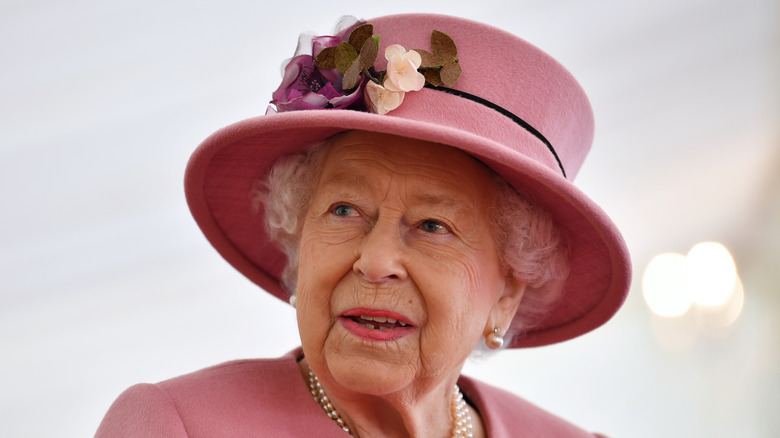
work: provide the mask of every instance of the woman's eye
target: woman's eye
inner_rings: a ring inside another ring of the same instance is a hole
[[[426,220],[421,223],[420,228],[424,231],[428,233],[440,233],[438,234],[448,233],[449,231],[445,226],[438,222],[434,220]]]
[[[340,204],[335,206],[332,209],[333,214],[337,216],[344,217],[353,216],[354,214],[354,208],[348,205]]]

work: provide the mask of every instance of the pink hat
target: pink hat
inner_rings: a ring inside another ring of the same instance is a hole
[[[628,291],[631,271],[628,252],[619,231],[600,208],[571,183],[591,146],[593,134],[592,110],[582,89],[569,72],[544,52],[513,35],[480,23],[442,15],[411,14],[380,17],[367,22],[373,24],[373,35],[381,36],[373,72],[386,70],[385,47],[394,44],[441,54],[441,48],[431,47],[434,29],[450,36],[457,46],[457,63],[462,71],[454,85],[424,88],[406,93],[400,106],[384,115],[338,107],[361,108],[366,80],[360,79],[357,97],[340,89],[341,83],[327,84],[329,71],[306,93],[288,87],[273,94],[280,112],[248,119],[215,132],[198,147],[189,161],[185,178],[186,197],[192,214],[209,241],[228,262],[263,289],[286,301],[289,296],[278,280],[286,262],[285,256],[267,237],[262,213],[253,212],[249,194],[255,181],[263,177],[276,160],[345,130],[361,130],[399,135],[448,145],[470,153],[551,214],[569,245],[571,271],[559,300],[554,303],[540,325],[513,341],[511,347],[539,346],[563,341],[595,329],[611,318],[622,304]],[[342,41],[341,35],[337,40],[315,38],[315,51]],[[312,67],[311,58],[297,58],[289,69]],[[330,109],[293,110],[324,106]]]

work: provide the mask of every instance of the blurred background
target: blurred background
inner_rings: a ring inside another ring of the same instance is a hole
[[[598,123],[594,148],[576,182],[614,218],[631,248],[635,274],[631,295],[621,312],[603,328],[564,344],[499,354],[467,365],[467,373],[504,387],[588,429],[616,437],[777,437],[780,431],[780,172],[780,6],[776,0],[537,1],[361,2],[285,2],[142,0],[131,2],[93,1],[1,0],[0,5],[0,389],[0,437],[91,437],[112,401],[130,384],[157,381],[231,359],[280,356],[299,344],[292,308],[262,292],[234,271],[206,242],[190,217],[183,197],[182,176],[190,152],[211,132],[230,123],[262,113],[280,80],[280,63],[294,53],[299,31],[327,34],[343,13],[365,18],[400,12],[442,12],[490,23],[531,41],[569,67],[591,97]]]

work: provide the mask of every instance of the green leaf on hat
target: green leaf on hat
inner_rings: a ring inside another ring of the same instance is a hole
[[[457,54],[457,49],[455,44],[451,37],[442,32],[437,30],[433,30],[431,36],[431,48],[433,53],[439,57],[443,58],[446,61],[452,61],[456,60]]]
[[[437,30],[433,30],[431,36],[431,53],[421,49],[415,49],[421,56],[422,60],[420,69],[423,73],[428,83],[434,86],[439,86],[441,83],[448,87],[452,87],[463,72],[457,60],[457,50],[454,40],[443,32]]]
[[[315,60],[315,63],[317,67],[325,69],[335,69],[336,67],[335,59],[337,50],[336,47],[328,47],[319,52]]]
[[[356,49],[346,42],[342,42],[336,47],[335,58],[335,65],[339,72],[343,75],[349,70],[355,60],[358,56]]]
[[[376,40],[373,38],[367,38],[364,42],[360,51],[359,57],[361,65],[361,71],[371,67],[376,61],[378,54],[378,49]]]
[[[442,81],[441,79],[440,70],[434,68],[430,68],[425,70],[423,74],[425,78],[426,82],[436,87],[440,85]]]
[[[342,88],[347,89],[351,89],[357,86],[361,74],[375,63],[378,53],[377,41],[369,36],[364,41],[360,52],[347,69],[342,80]]]
[[[349,44],[356,49],[362,48],[364,45],[366,40],[371,39],[373,35],[373,25],[368,23],[359,26],[354,29],[351,33],[348,40]]]
[[[420,68],[438,68],[442,66],[443,61],[431,53],[425,50],[421,49],[412,49],[419,53],[421,57],[421,63]]]
[[[361,72],[364,70],[360,62],[360,58],[356,58],[346,71],[343,76],[342,83],[342,89],[347,90],[354,88],[357,84],[359,80]]]
[[[444,65],[441,70],[438,71],[442,83],[447,87],[452,87],[461,75],[462,71],[460,65],[456,62],[451,62]],[[435,86],[439,86],[436,83]]]

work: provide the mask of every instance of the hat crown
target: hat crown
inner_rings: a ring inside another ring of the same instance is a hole
[[[515,151],[531,157],[560,173],[562,166],[568,179],[574,180],[592,144],[594,124],[591,106],[582,88],[570,73],[560,63],[525,40],[495,27],[456,17],[431,14],[403,14],[380,17],[369,21],[374,27],[374,34],[379,36],[379,54],[375,66],[377,70],[385,70],[387,62],[384,57],[385,47],[398,43],[408,50],[417,49],[431,50],[431,32],[436,29],[450,36],[456,44],[458,61],[463,73],[452,88],[465,92],[500,107],[528,123],[549,141],[554,153],[540,141],[529,144],[526,134],[519,135],[518,131],[527,130],[493,109],[492,119],[507,119],[495,122],[510,125],[503,129],[485,121],[485,117],[465,117],[467,124],[453,124],[463,130],[491,138]],[[408,93],[406,99],[399,109],[387,115],[407,118],[413,105],[407,101],[424,100],[421,93]],[[448,110],[457,111],[462,105],[447,106]],[[422,90],[427,93],[442,93],[435,90]],[[435,123],[447,122],[440,117]]]

